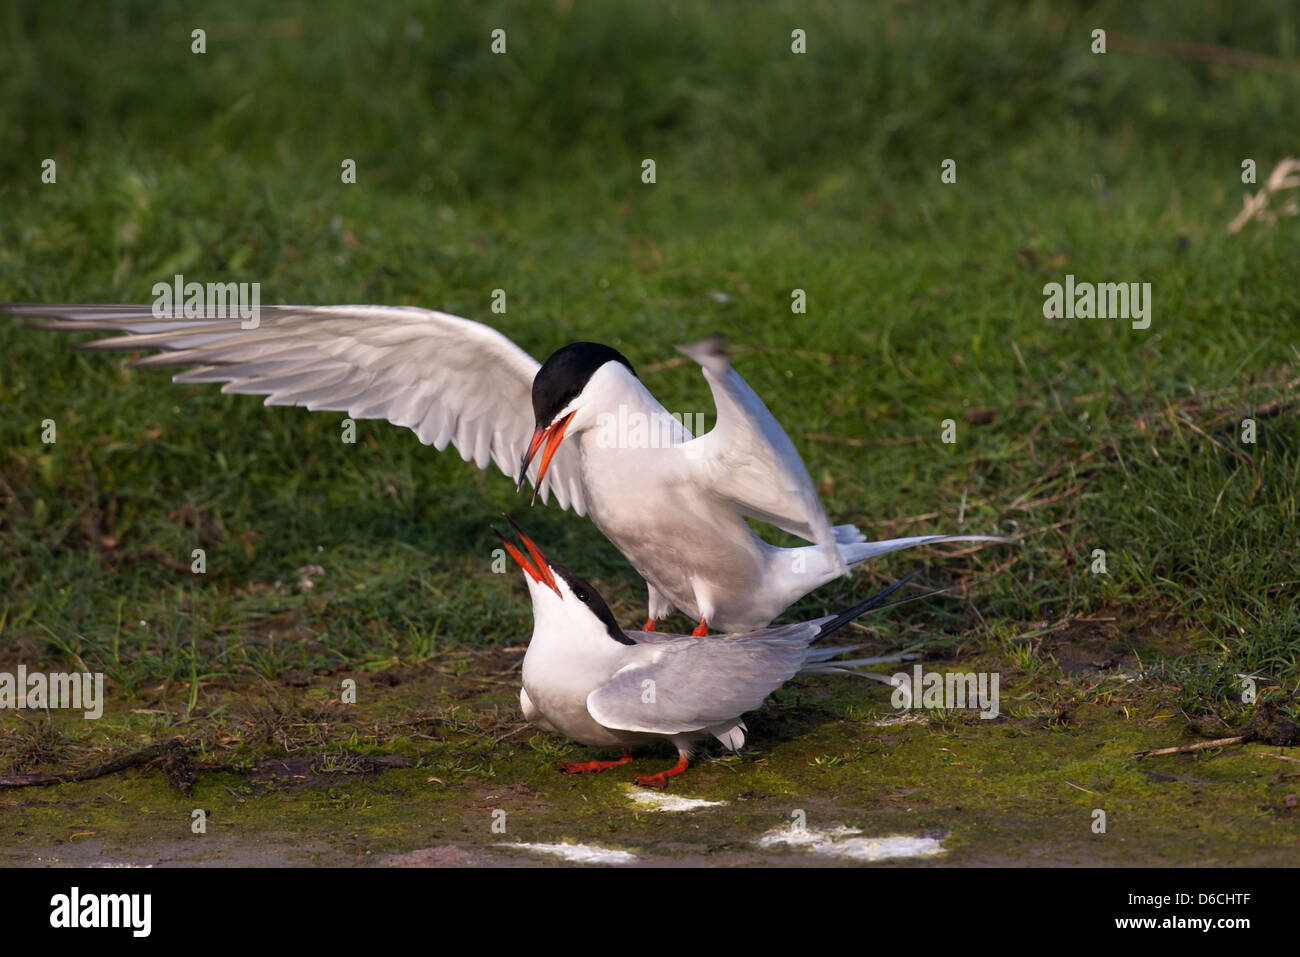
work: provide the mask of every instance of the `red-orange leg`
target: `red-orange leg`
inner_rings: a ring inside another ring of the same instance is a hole
[[[567,774],[596,773],[631,762],[632,758],[629,749],[624,747],[621,758],[610,761],[594,761],[581,763],[565,762],[556,762],[556,766],[562,773]]]
[[[653,617],[648,617],[645,624],[641,630],[647,632],[652,632],[656,631],[656,621]]]
[[[682,754],[675,766],[665,771],[650,775],[640,775],[636,777],[636,781],[639,785],[658,788],[666,788],[669,778],[683,773],[689,766],[688,758]]]
[[[692,633],[693,636],[707,636],[709,628],[706,620],[702,618]]]

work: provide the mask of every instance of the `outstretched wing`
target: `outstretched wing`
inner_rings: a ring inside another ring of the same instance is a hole
[[[760,398],[731,365],[719,336],[678,349],[700,365],[715,399],[717,417],[714,429],[684,445],[695,480],[745,515],[764,521],[827,549],[829,561],[843,569],[835,548],[836,534],[824,512],[819,496],[797,450]]]
[[[312,410],[344,411],[353,418],[384,419],[415,432],[421,442],[441,450],[452,442],[463,458],[485,469],[491,461],[513,479],[534,428],[530,386],[540,364],[502,334],[485,325],[443,313],[412,307],[354,306],[261,306],[259,326],[245,330],[237,319],[155,318],[149,305],[72,305],[0,304],[0,314],[47,318],[38,328],[68,331],[103,331],[123,334],[79,346],[90,351],[161,351],[130,363],[139,368],[194,367],[173,376],[173,382],[223,382],[224,393],[266,395],[266,405],[296,405]],[[561,446],[539,491],[544,502],[552,491],[559,505],[586,514],[577,446]],[[538,464],[529,469],[534,485]]]
[[[601,725],[622,730],[667,734],[704,730],[729,722],[759,707],[765,698],[801,669],[807,650],[807,636],[704,638],[666,635],[635,647],[636,658],[586,698],[588,711]]]

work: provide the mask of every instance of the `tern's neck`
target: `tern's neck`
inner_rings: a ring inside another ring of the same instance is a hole
[[[677,446],[691,437],[679,419],[675,419],[627,368],[617,363],[608,363],[593,376],[583,393],[583,408],[570,431],[579,431],[584,452],[596,448],[663,448]]]
[[[640,413],[645,414],[665,412],[664,408],[633,373],[620,363],[608,363],[593,375],[584,391],[584,404],[598,416],[603,413],[619,414]]]
[[[642,386],[635,389],[629,388],[618,402],[599,411],[593,417],[594,425],[584,430],[580,438],[584,456],[592,453],[597,449],[671,449],[690,441],[692,434],[681,418],[673,416]]]
[[[576,604],[578,600],[571,595],[562,602],[549,593],[533,599],[534,627],[529,649],[536,647],[539,654],[558,653],[576,660],[616,660],[627,647],[611,637],[604,623],[582,606]]]

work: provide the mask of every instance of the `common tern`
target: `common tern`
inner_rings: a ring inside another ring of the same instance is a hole
[[[988,535],[923,535],[870,542],[852,525],[831,526],[809,474],[793,444],[762,401],[734,369],[717,338],[679,348],[702,368],[716,405],[716,427],[697,438],[644,387],[627,358],[609,346],[584,341],[565,345],[540,364],[501,333],[478,322],[415,307],[353,306],[261,306],[257,326],[246,329],[238,318],[156,316],[151,305],[70,305],[8,304],[0,312],[47,319],[40,329],[125,333],[78,346],[91,351],[160,351],[129,363],[138,368],[194,367],[173,376],[175,383],[222,382],[223,393],[266,395],[265,404],[347,412],[352,419],[381,418],[414,431],[421,442],[443,450],[449,442],[482,469],[492,462],[511,478],[532,480],[536,496],[589,516],[647,583],[649,631],[675,608],[699,622],[694,633],[748,631],[764,626],[801,597],[871,557],[914,546],[949,541],[1011,541]],[[813,544],[778,548],[759,538],[745,519],[763,521]],[[620,432],[616,425],[629,422],[642,426]]]
[[[739,634],[712,637],[622,630],[597,590],[570,570],[547,560],[533,540],[511,521],[527,555],[497,531],[507,551],[524,572],[534,611],[533,631],[522,665],[521,709],[527,721],[593,747],[622,747],[622,756],[615,760],[556,764],[563,773],[595,773],[630,762],[632,746],[665,740],[677,747],[678,761],[671,769],[635,778],[638,784],[660,788],[687,769],[695,746],[713,736],[734,752],[743,745],[747,728],[742,718],[796,674],[854,673],[856,667],[901,659],[897,657],[831,660],[859,646],[816,648],[814,644],[880,604],[916,572],[836,615]]]

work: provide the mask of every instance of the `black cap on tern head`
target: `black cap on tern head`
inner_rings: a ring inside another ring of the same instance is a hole
[[[613,348],[598,343],[579,341],[562,347],[550,355],[535,375],[532,385],[532,400],[536,426],[550,425],[562,409],[581,393],[596,370],[611,361],[622,363],[635,376],[635,371],[627,358]]]

